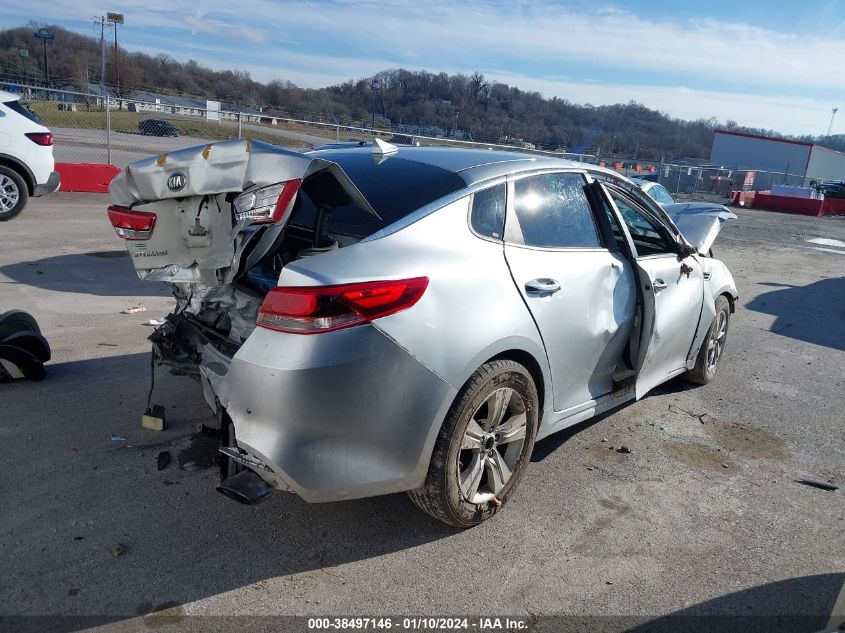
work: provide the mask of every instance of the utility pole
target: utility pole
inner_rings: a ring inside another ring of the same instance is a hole
[[[107,164],[111,164],[110,145],[110,107],[108,95],[106,91],[105,78],[105,27],[109,23],[106,17],[102,16],[95,19],[95,23],[99,24],[101,33],[100,41],[101,55],[101,73],[100,77],[101,97],[102,95],[106,116],[106,136]]]
[[[44,56],[45,78],[45,85],[49,86],[49,75],[48,52],[48,41],[54,40],[55,36],[46,28],[41,28],[32,34],[34,37],[42,40],[43,44]]]
[[[115,71],[115,80],[119,93],[122,94],[120,91],[120,81],[119,62],[117,36],[117,24],[124,24],[124,15],[119,13],[107,12],[106,19],[113,24],[114,34],[114,51],[113,60]]]
[[[827,136],[831,136],[834,120],[836,113],[838,112],[838,108],[834,107],[833,109],[832,107],[832,114],[827,134]]]

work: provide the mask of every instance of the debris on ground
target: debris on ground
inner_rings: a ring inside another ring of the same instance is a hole
[[[126,437],[124,435],[120,434],[115,434],[110,437],[111,441],[117,442],[121,442],[126,441]]]
[[[694,418],[698,419],[701,424],[711,423],[716,421],[716,418],[705,412],[705,413],[698,414],[679,407],[673,404],[669,404],[668,409],[670,412],[683,414]]]
[[[134,314],[146,311],[146,307],[138,305],[140,306],[132,306],[120,312],[122,314]]]
[[[827,482],[823,482],[815,480],[807,479],[796,479],[795,482],[804,485],[828,491],[834,491],[838,490],[838,486]]]
[[[170,464],[171,460],[171,455],[169,451],[163,451],[158,454],[157,461],[157,467],[158,471],[164,470]]]
[[[126,550],[126,546],[119,542],[116,546],[109,550],[110,555],[115,558],[122,556]]]
[[[164,319],[149,319],[144,325],[157,327],[163,325],[164,325],[165,321]]]
[[[634,452],[629,448],[628,447],[623,445],[616,449],[616,452],[624,454],[630,454]]]
[[[602,438],[600,441],[604,443],[608,442],[608,439],[606,438]]]
[[[159,431],[163,431],[165,428],[165,407],[161,405],[153,405],[150,409],[149,407],[142,416],[142,426],[150,430]]]
[[[43,379],[46,374],[44,364],[51,359],[51,350],[49,344],[42,334],[36,320],[29,314],[21,310],[11,310],[0,314],[0,383],[24,378],[35,381]]]

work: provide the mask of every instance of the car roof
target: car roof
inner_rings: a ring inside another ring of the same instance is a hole
[[[15,101],[20,99],[20,95],[15,93],[0,90],[0,102],[4,102]]]
[[[459,175],[469,185],[493,178],[520,172],[551,168],[571,168],[588,169],[618,176],[617,172],[585,163],[549,156],[507,151],[445,147],[432,147],[398,146],[396,152],[373,157],[382,160],[400,160],[408,163],[409,170],[413,169],[413,163],[434,167]],[[312,152],[309,154],[343,165],[352,155],[369,154],[373,153],[373,144],[354,147],[332,147]]]

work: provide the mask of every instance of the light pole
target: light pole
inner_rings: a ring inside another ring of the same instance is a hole
[[[106,17],[102,16],[95,19],[95,23],[100,24],[101,36],[100,40],[101,56],[101,71],[100,80],[101,94],[104,104],[106,116],[106,136],[107,164],[111,164],[110,145],[110,105],[105,83],[105,31],[106,25],[111,23]]]
[[[834,120],[836,113],[838,112],[838,108],[834,107],[833,109],[832,107],[832,114],[827,134],[827,136],[831,136]]]
[[[46,85],[49,86],[49,76],[48,53],[48,41],[52,40],[56,37],[46,28],[41,28],[32,34],[34,37],[42,40],[44,49],[45,82]]]
[[[117,85],[119,95],[123,95],[120,89],[120,80],[118,51],[117,36],[117,24],[124,24],[124,16],[123,14],[108,12],[106,18],[109,22],[113,24],[114,34],[114,60],[113,60],[115,71],[115,82]]]

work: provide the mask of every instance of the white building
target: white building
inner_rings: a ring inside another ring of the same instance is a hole
[[[836,151],[806,142],[774,138],[724,130],[716,130],[709,161],[712,164],[735,170],[752,170],[794,175],[797,180],[803,179],[805,187],[811,181],[845,180],[845,153]]]

